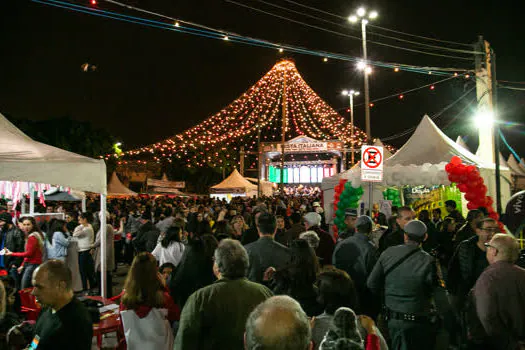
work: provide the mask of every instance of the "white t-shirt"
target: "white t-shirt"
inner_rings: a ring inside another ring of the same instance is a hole
[[[173,242],[166,248],[162,247],[161,243],[159,242],[151,254],[158,260],[160,266],[161,265],[167,262],[173,263],[175,267],[178,265],[182,257],[185,247],[183,243],[177,242]]]

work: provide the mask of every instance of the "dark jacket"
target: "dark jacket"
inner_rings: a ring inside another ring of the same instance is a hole
[[[459,229],[455,235],[454,240],[454,246],[456,247],[462,242],[465,240],[469,239],[474,236],[476,236],[476,232],[472,229],[470,224],[467,222]]]
[[[335,267],[342,270],[346,271],[352,279],[355,285],[359,298],[359,307],[357,311],[373,317],[376,316],[380,309],[381,303],[377,296],[373,295],[366,286],[367,278],[371,273],[377,261],[378,257],[377,249],[365,234],[357,232],[352,236],[343,240],[336,246],[332,260]]]
[[[298,239],[300,234],[306,231],[305,227],[300,223],[296,223],[292,225],[291,228],[286,231],[286,235],[289,237],[290,241],[292,241],[296,239]]]
[[[248,278],[252,281],[260,283],[262,282],[264,273],[269,267],[273,267],[278,270],[287,266],[290,261],[290,253],[288,248],[277,242],[271,237],[267,236],[263,236],[256,241],[245,246],[247,252],[249,257],[249,263]]]
[[[24,233],[20,230],[14,225],[10,225],[10,228],[6,229],[2,232],[2,236],[1,238],[3,241],[5,236],[4,247],[8,249],[13,252],[25,252],[25,244]],[[18,258],[10,256],[4,256],[4,264],[7,270],[11,265],[21,266],[20,265],[22,262],[23,258]],[[7,225],[4,227],[7,228]]]
[[[150,222],[152,221],[148,221],[140,227],[134,240],[133,239],[134,247],[138,250],[136,251],[142,252],[146,251],[151,253],[155,248],[157,244],[158,238],[161,232]]]
[[[399,312],[423,315],[429,314],[432,308],[432,298],[434,289],[437,285],[437,278],[434,258],[420,248],[415,244],[404,244],[388,248],[379,258],[367,281],[367,286],[374,294],[379,295],[384,289],[385,301],[385,305],[391,310]],[[410,256],[393,270],[385,277],[385,272],[392,266],[416,248],[418,252]]]
[[[171,296],[182,309],[190,295],[199,289],[213,283],[216,279],[213,273],[213,263],[212,259],[206,256],[203,248],[196,243],[191,242],[186,248],[179,264],[176,269],[172,274],[169,287]]]
[[[332,265],[332,256],[335,248],[335,244],[334,240],[330,234],[323,230],[318,226],[314,226],[307,229],[316,232],[320,240],[319,245],[316,249],[316,255],[320,258],[320,262],[321,266]]]
[[[379,240],[379,253],[383,252],[390,247],[404,244],[404,232],[401,230],[396,230],[398,231],[385,232],[381,237]]]
[[[222,278],[214,283],[199,290],[190,296],[182,312],[174,349],[208,349],[219,350],[242,349],[246,322],[249,315],[257,305],[272,296],[272,292],[265,286],[249,281],[245,278],[233,279]]]
[[[467,240],[461,242],[457,249],[457,253],[459,261],[460,276],[457,295],[461,298],[465,298],[474,285],[485,268],[489,265],[484,252],[478,248],[477,244],[478,240],[478,236],[474,236]]]
[[[285,229],[277,229],[276,233],[274,237],[275,241],[282,244],[288,247],[290,244],[292,240],[290,235],[289,235]]]

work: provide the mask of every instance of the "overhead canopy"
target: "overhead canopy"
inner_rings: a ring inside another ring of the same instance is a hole
[[[108,196],[136,196],[137,194],[136,192],[132,191],[123,185],[121,181],[119,179],[116,173],[117,172],[113,172],[109,183],[107,187],[108,192]]]
[[[392,153],[384,146],[383,142],[379,139],[375,139],[374,144],[374,146],[383,147],[383,155],[384,159],[387,159],[391,157],[392,155]]]
[[[232,173],[225,179],[220,183],[216,185],[211,187],[210,191],[213,193],[247,193],[253,191],[257,191],[257,186],[245,179],[235,168]]]
[[[513,154],[510,154],[507,162],[508,166],[510,169],[513,175],[520,176],[525,176],[525,170],[523,169],[522,168],[516,159]]]
[[[26,135],[0,114],[0,180],[31,182],[60,185],[80,190],[106,194],[106,167],[103,160],[97,160],[70,152],[35,141]]]
[[[470,164],[481,165],[482,161],[479,158],[463,147],[459,145],[445,135],[435,124],[429,117],[425,115],[410,138],[394,155],[385,161],[385,166],[392,166],[399,165],[403,166],[414,165],[422,165],[426,163],[437,164],[450,161],[453,156],[458,156],[462,159],[464,163]]]
[[[85,194],[81,192],[70,192],[72,193],[58,191],[54,191],[50,194],[44,193],[45,199],[47,201],[61,201],[74,202],[78,202],[82,201],[83,198],[85,198]]]

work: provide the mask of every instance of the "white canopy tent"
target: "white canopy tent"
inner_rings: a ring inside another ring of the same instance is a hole
[[[425,115],[411,137],[396,153],[384,161],[384,172],[382,186],[396,186],[409,185],[413,186],[424,185],[451,185],[444,167],[454,156],[458,156],[467,164],[472,164],[478,167],[488,189],[488,195],[495,197],[495,185],[494,164],[489,165],[485,164],[475,155],[446,136],[429,117]],[[328,191],[333,188],[340,178],[351,180],[354,185],[360,184],[360,167],[355,167],[332,178],[323,179],[322,187],[323,191]],[[510,184],[510,169],[501,166],[501,195],[502,203],[506,203],[510,198],[511,193]],[[328,204],[325,196],[325,210],[330,210]],[[367,198],[366,193],[362,198]]]
[[[383,147],[383,155],[384,159],[386,159],[390,158],[393,154],[388,150],[380,139],[375,139],[374,144],[374,146]]]
[[[225,179],[220,183],[211,187],[210,190],[210,197],[214,194],[218,194],[236,196],[252,196],[257,194],[257,185],[255,185],[250,182],[245,178],[235,169],[234,169],[232,173]]]
[[[105,297],[106,244],[106,197],[107,193],[106,178],[106,166],[104,160],[97,160],[70,152],[35,141],[25,134],[0,114],[0,179],[8,181],[18,181],[60,185],[79,190],[100,193],[101,214],[101,288],[102,296]]]
[[[114,197],[121,196],[135,196],[138,194],[137,193],[131,190],[122,184],[117,175],[116,172],[113,172],[107,188],[108,195],[109,197],[116,196]]]
[[[522,168],[513,154],[510,154],[507,162],[508,166],[511,170],[514,175],[519,176],[525,176],[525,169]]]

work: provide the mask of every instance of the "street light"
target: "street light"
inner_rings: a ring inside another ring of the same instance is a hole
[[[354,163],[354,112],[354,107],[353,100],[354,96],[358,96],[360,93],[359,91],[351,90],[344,90],[343,89],[342,94],[349,97],[350,108],[351,134],[351,160],[352,166]]]
[[[474,121],[477,128],[481,129],[488,128],[492,128],[494,123],[494,117],[493,113],[490,112],[485,110],[480,110],[482,111],[478,111],[474,117]]]
[[[360,19],[361,23],[362,35],[363,58],[363,62],[359,65],[364,72],[364,82],[365,104],[365,120],[366,132],[368,140],[372,141],[370,121],[370,106],[369,85],[368,76],[372,71],[371,67],[368,66],[367,57],[366,32],[366,26],[370,20],[375,20],[378,16],[378,11],[372,11],[368,12],[363,6],[357,9],[356,13],[348,17],[348,20],[352,23],[357,23]]]

